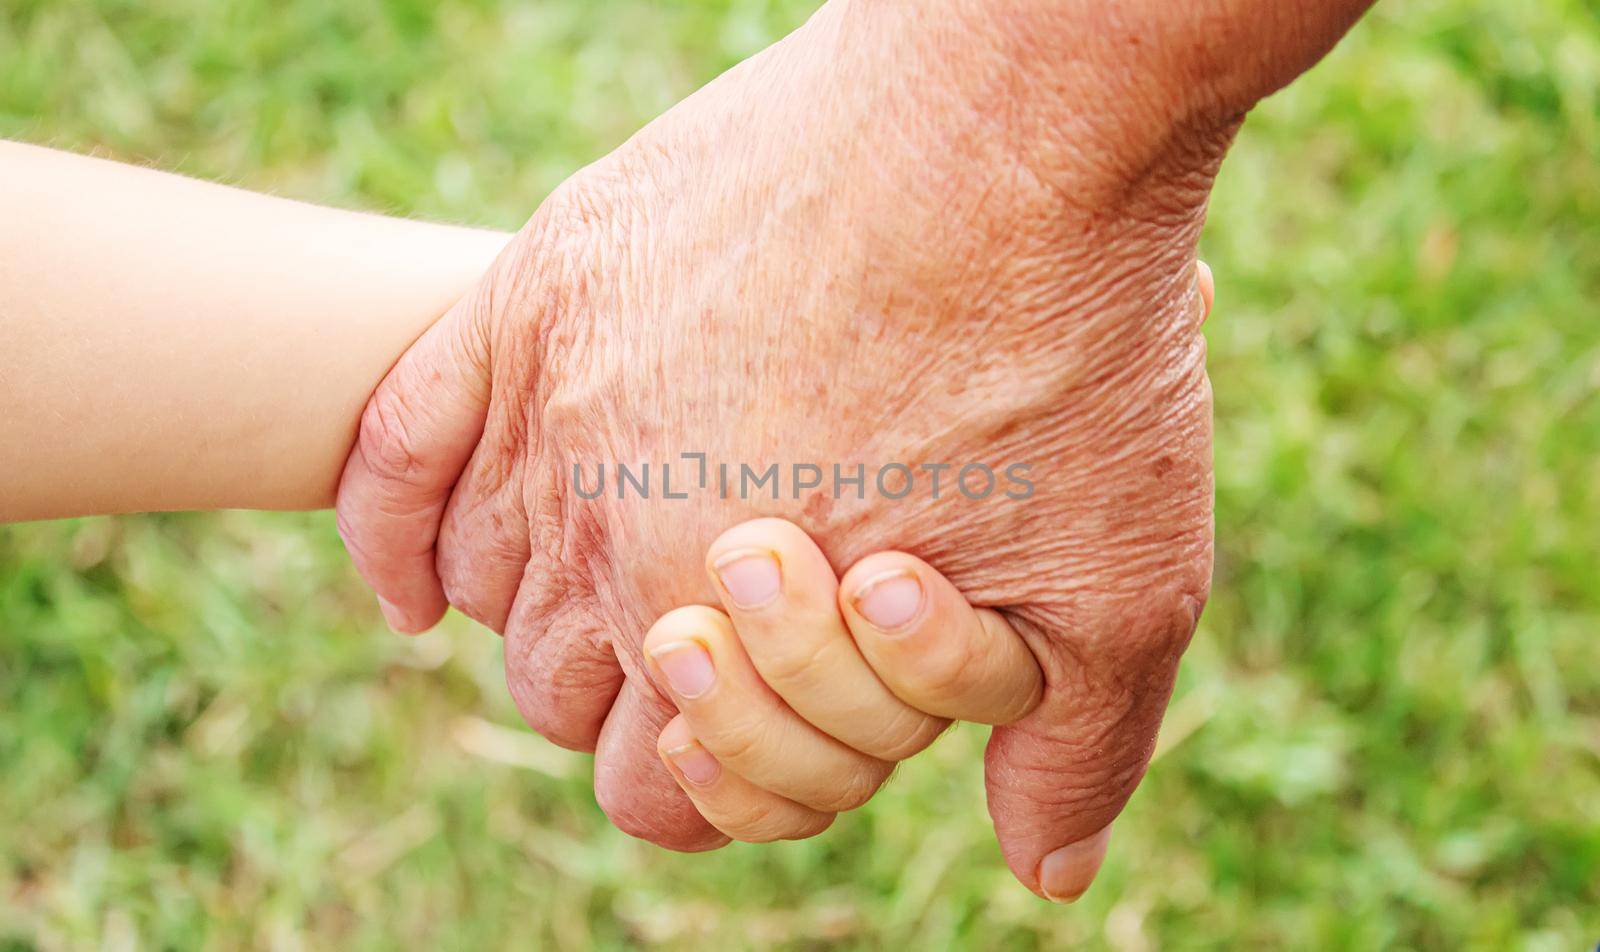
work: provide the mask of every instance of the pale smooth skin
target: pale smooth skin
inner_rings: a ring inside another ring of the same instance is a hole
[[[706,563],[725,610],[690,605],[667,613],[652,626],[642,644],[654,682],[682,711],[659,735],[656,747],[703,816],[730,838],[751,841],[805,837],[821,831],[837,814],[869,799],[896,764],[927,747],[955,717],[990,724],[1009,723],[1027,714],[1042,696],[1042,674],[1023,640],[998,613],[971,608],[948,581],[912,556],[881,552],[856,565],[842,585],[821,551],[797,526],[781,520],[763,519],[736,526],[713,542]],[[864,656],[884,641],[901,646],[893,661],[868,662]],[[883,598],[886,577],[897,581],[889,599]]]
[[[716,600],[716,586],[686,584],[703,550],[725,526],[762,514],[796,519],[837,566],[885,548],[914,554],[1020,631],[1045,677],[1040,706],[994,733],[986,763],[991,810],[1006,860],[1025,886],[1063,899],[1144,773],[1177,666],[1209,591],[1211,552],[1210,404],[1193,255],[1214,174],[1242,117],[1257,101],[1316,62],[1369,5],[1368,0],[1067,0],[833,0],[796,33],[716,80],[566,184],[531,219],[499,266],[404,358],[373,397],[340,489],[341,532],[397,629],[426,629],[450,603],[506,635],[508,682],[526,720],[560,744],[596,751],[596,797],[620,828],[679,849],[721,844],[657,757],[656,740],[674,714],[642,653],[644,630],[672,607]],[[1033,462],[1039,491],[1025,503],[866,499],[582,500],[568,488],[574,462],[661,460],[695,450],[727,462]]]
[[[370,394],[406,348],[465,292],[511,239],[506,234],[394,219],[308,205],[151,170],[0,140],[0,505],[0,522],[101,513],[228,508],[311,509],[331,506],[339,476]]]

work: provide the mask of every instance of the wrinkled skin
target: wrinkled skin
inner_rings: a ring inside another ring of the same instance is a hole
[[[912,4],[831,4],[792,37],[726,74],[566,184],[543,205],[481,285],[411,350],[373,398],[340,492],[341,532],[397,628],[424,629],[451,603],[504,635],[508,684],[529,725],[562,745],[596,752],[597,800],[623,830],[676,849],[709,849],[725,840],[701,820],[656,758],[654,738],[673,711],[646,675],[637,646],[653,618],[680,604],[717,601],[700,559],[719,531],[758,514],[791,517],[814,536],[840,570],[868,552],[895,547],[924,557],[976,603],[1005,611],[1028,639],[1048,679],[1047,700],[1023,722],[995,731],[987,757],[990,804],[1008,863],[1034,889],[1041,857],[1107,827],[1143,775],[1182,654],[1207,596],[1211,563],[1210,403],[1193,254],[1209,185],[1242,109],[1205,113],[1156,70],[1092,66],[1114,39],[1064,50],[974,12],[927,19]],[[671,461],[676,489],[691,475],[683,451],[730,463],[1029,463],[1032,498],[967,500],[949,485],[935,501],[923,481],[903,500],[818,491],[742,500],[696,490],[687,500],[606,496],[586,501],[573,490],[574,463],[591,486],[597,464]]]

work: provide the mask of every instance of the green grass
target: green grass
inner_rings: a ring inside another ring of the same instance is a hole
[[[1210,333],[1218,419],[1218,570],[1215,597],[1184,670],[1159,762],[1121,824],[1104,880],[1077,908],[1049,908],[1014,885],[1000,863],[981,800],[978,731],[961,730],[906,767],[875,802],[815,841],[684,858],[612,832],[591,799],[585,762],[523,732],[502,685],[497,639],[458,620],[415,642],[389,635],[344,559],[329,516],[164,516],[23,526],[0,532],[0,948],[163,947],[857,947],[1370,947],[1582,949],[1600,938],[1600,12],[1587,0],[1391,0],[1317,72],[1254,116],[1222,175],[1204,248],[1221,285]],[[0,0],[0,132],[332,203],[514,228],[558,181],[696,86],[798,22],[808,4],[751,0],[666,4],[637,0],[349,0]]]

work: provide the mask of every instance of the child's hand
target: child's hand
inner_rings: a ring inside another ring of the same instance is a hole
[[[897,763],[928,746],[953,719],[1006,724],[1032,711],[1041,696],[1041,673],[1027,645],[998,613],[972,608],[949,582],[916,557],[883,552],[863,559],[839,580],[824,555],[804,532],[789,522],[762,518],[724,533],[711,547],[706,563],[728,613],[700,605],[674,609],[655,623],[643,643],[652,676],[682,712],[662,729],[657,747],[673,775],[707,820],[732,839],[753,842],[810,837],[829,827],[836,813],[859,806],[872,796]]]

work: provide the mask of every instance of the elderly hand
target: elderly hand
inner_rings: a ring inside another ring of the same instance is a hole
[[[416,631],[434,624],[449,602],[504,635],[508,683],[527,722],[557,743],[596,752],[596,798],[622,829],[678,849],[711,848],[724,839],[701,819],[656,758],[656,737],[674,712],[640,656],[649,622],[672,606],[718,599],[699,559],[722,529],[758,514],[790,517],[814,536],[837,569],[885,547],[922,557],[976,604],[996,608],[1027,641],[1045,677],[1044,701],[1025,719],[994,732],[987,759],[990,806],[1007,860],[1024,884],[1048,896],[1104,851],[1105,833],[1144,773],[1176,669],[1207,595],[1211,558],[1210,406],[1194,249],[1212,176],[1243,110],[1280,77],[1222,93],[1194,87],[1176,54],[1191,38],[1160,4],[1129,4],[1122,21],[1101,23],[1086,6],[1073,25],[1054,4],[831,2],[798,32],[710,84],[551,195],[481,284],[409,352],[373,397],[340,490],[340,531],[395,628]],[[650,463],[648,499],[615,465]],[[741,465],[760,475],[778,462],[778,483],[749,488]],[[603,463],[606,491],[588,498]]]

